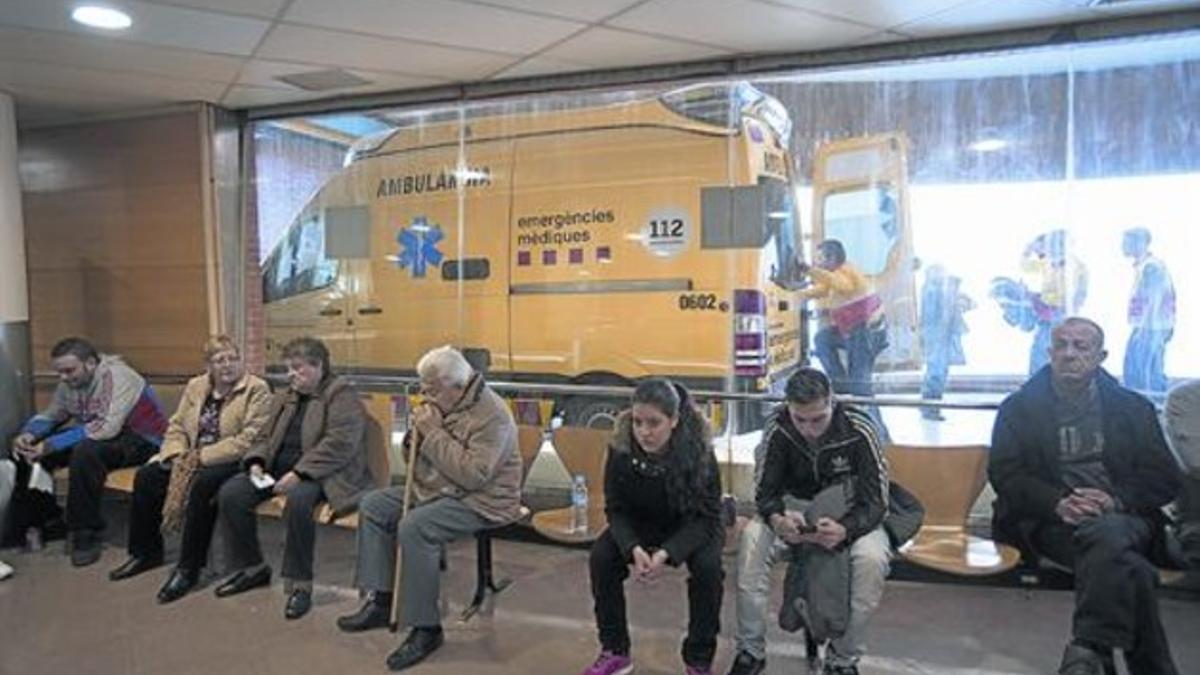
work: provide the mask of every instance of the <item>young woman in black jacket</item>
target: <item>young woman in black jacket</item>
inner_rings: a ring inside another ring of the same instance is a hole
[[[708,675],[715,652],[723,587],[721,556],[723,532],[720,516],[720,480],[707,422],[696,409],[686,389],[665,379],[656,378],[641,382],[633,394],[632,409],[620,415],[609,450],[604,482],[608,528],[593,545],[590,558],[590,572],[601,651],[594,663],[583,671],[583,675],[624,675],[633,671],[623,583],[631,574],[642,583],[654,581],[666,566],[688,565],[689,628],[681,651],[688,675]]]

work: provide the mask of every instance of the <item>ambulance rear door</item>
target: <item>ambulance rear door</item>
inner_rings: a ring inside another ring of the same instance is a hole
[[[848,261],[869,277],[882,301],[887,320],[888,345],[876,361],[876,370],[906,370],[918,368],[920,363],[915,290],[912,232],[909,217],[905,138],[898,134],[885,134],[826,143],[817,149],[814,165],[813,225],[814,245],[825,239],[838,239],[844,246]]]

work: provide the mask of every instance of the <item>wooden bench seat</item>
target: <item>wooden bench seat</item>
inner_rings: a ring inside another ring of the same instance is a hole
[[[987,446],[958,446],[930,447],[894,445],[887,452],[891,478],[915,494],[926,509],[924,525],[913,539],[899,550],[903,559],[920,566],[959,576],[980,576],[997,574],[1012,570],[1021,561],[1017,548],[972,535],[966,530],[969,512],[985,486],[988,451]]]
[[[544,536],[554,541],[571,544],[588,543],[596,540],[607,526],[604,497],[604,471],[611,431],[581,427],[563,426],[553,432],[553,444],[555,451],[570,476],[583,474],[587,480],[589,502],[587,527],[585,531],[574,531],[571,527],[571,507],[535,512],[532,521],[533,528]]]
[[[381,426],[374,417],[368,416],[367,429],[367,460],[375,487],[385,487],[390,484],[390,465],[387,442]],[[106,475],[105,488],[118,492],[132,493],[138,466],[112,470]],[[321,503],[314,513],[314,519],[321,523],[357,530],[359,520],[357,511],[335,519],[333,510],[328,503]],[[263,502],[256,510],[259,515],[278,518],[282,516],[286,498],[280,495]],[[65,484],[69,476],[69,469],[64,468],[54,472],[55,480]]]
[[[502,591],[513,583],[510,578],[495,579],[493,567],[492,536],[496,531],[515,524],[527,524],[531,513],[527,506],[521,505],[517,519],[513,522],[481,530],[475,534],[476,544],[476,588],[471,600],[460,614],[460,621],[467,622],[478,613],[489,595],[494,595]],[[522,488],[528,479],[530,470],[538,455],[543,443],[543,431],[540,426],[534,425],[518,424],[518,448],[522,463]]]

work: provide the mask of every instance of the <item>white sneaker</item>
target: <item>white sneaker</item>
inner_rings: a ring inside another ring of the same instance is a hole
[[[7,564],[0,560],[0,581],[4,580],[12,576],[14,572],[14,570],[11,566]]]

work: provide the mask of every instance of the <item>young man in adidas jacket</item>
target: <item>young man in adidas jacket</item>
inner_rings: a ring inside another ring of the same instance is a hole
[[[865,629],[882,596],[892,550],[883,523],[888,501],[889,481],[878,432],[867,412],[836,402],[827,377],[817,370],[802,367],[786,383],[786,404],[768,421],[756,460],[756,504],[759,515],[742,530],[737,559],[737,656],[729,675],[756,675],[765,669],[765,618],[770,587],[769,567],[777,560],[785,545],[815,544],[832,550],[848,546],[851,560],[851,602],[849,626],[843,635],[830,643],[823,673],[857,674],[857,662],[865,651]],[[816,523],[805,523],[802,514],[784,509],[784,495],[809,501],[828,486],[849,481],[855,499],[841,519],[820,518]],[[801,533],[805,526],[815,526],[815,532]]]

